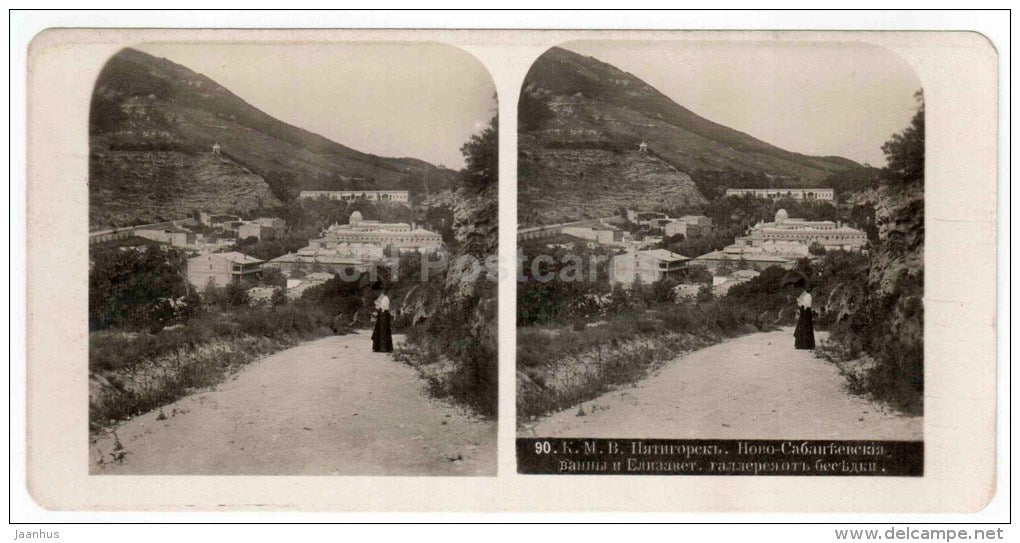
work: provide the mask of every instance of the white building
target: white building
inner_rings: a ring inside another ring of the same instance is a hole
[[[230,228],[235,223],[241,222],[241,218],[235,215],[200,212],[199,217],[200,222],[205,225],[216,228]]]
[[[608,228],[600,228],[586,227],[570,226],[562,228],[561,233],[603,245],[612,245],[624,241],[624,231]]]
[[[283,219],[263,217],[249,221],[243,221],[237,229],[237,235],[238,239],[245,239],[250,237],[254,237],[260,240],[265,240],[278,238],[283,236],[286,231],[286,223]]]
[[[195,245],[196,241],[196,233],[175,227],[149,228],[141,228],[134,231],[134,235],[162,243],[164,243],[179,247],[186,247]]]
[[[326,246],[315,244],[311,244],[304,248],[298,250],[297,254],[304,256],[324,255],[327,254],[359,259],[367,261],[378,260],[384,258],[385,254],[384,247],[378,245],[367,243],[345,243],[347,242]],[[311,240],[317,242],[322,240]]]
[[[665,236],[683,235],[685,237],[693,237],[706,234],[712,228],[712,221],[709,217],[701,215],[686,215],[677,219],[669,219],[664,223],[658,223],[663,231]]]
[[[405,190],[371,190],[349,191],[322,191],[306,190],[299,193],[300,198],[324,198],[341,201],[353,201],[362,200],[369,201],[392,202],[407,203],[409,200],[409,192]]]
[[[293,270],[309,271],[314,270],[325,270],[329,273],[353,274],[367,272],[371,264],[362,259],[336,254],[321,253],[313,254],[289,253],[266,262],[265,266],[279,269],[283,274],[289,276]]]
[[[238,252],[227,252],[223,253],[208,253],[188,259],[187,279],[194,287],[203,288],[211,281],[218,286],[225,286],[231,282],[244,281],[251,281],[256,280],[261,269],[262,261]]]
[[[760,189],[739,188],[735,189],[727,189],[726,196],[733,196],[752,195],[759,198],[766,198],[775,200],[784,198],[788,198],[796,200],[811,200],[830,201],[834,200],[834,189],[828,188],[806,188],[802,189],[792,188],[770,188]]]
[[[794,258],[761,252],[746,252],[736,249],[732,245],[721,250],[715,251],[696,257],[691,261],[692,265],[704,266],[713,276],[719,273],[720,269],[729,268],[730,270],[746,268],[760,271],[772,266],[778,266],[785,269],[793,269],[796,265],[798,259]]]
[[[827,221],[809,221],[799,218],[790,218],[784,209],[779,209],[776,214],[773,222],[759,223],[752,228],[747,236],[737,239],[737,244],[745,246],[761,246],[769,243],[786,242],[800,242],[807,246],[817,243],[828,249],[841,249],[851,251],[860,250],[867,242],[867,234],[860,230],[846,226],[839,222]]]
[[[633,251],[614,256],[610,264],[611,282],[631,286],[639,277],[644,284],[653,283],[665,277],[679,277],[685,272],[686,262],[691,259],[664,249]]]
[[[410,252],[417,251],[423,253],[437,251],[443,247],[442,235],[404,223],[383,223],[372,220],[365,220],[360,212],[354,211],[350,216],[348,224],[334,224],[324,231],[319,238],[310,240],[309,247],[313,249],[332,249],[341,244],[369,244],[384,248],[390,247],[399,252]]]

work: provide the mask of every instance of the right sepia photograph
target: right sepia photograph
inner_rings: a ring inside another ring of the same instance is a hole
[[[525,474],[922,476],[924,472],[923,422],[924,364],[923,352],[925,115],[922,83],[909,64],[887,49],[857,41],[605,41],[573,41],[548,50],[535,61],[523,82],[518,105],[518,187],[516,361],[517,466]]]

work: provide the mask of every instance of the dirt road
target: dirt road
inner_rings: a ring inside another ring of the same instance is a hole
[[[270,356],[243,369],[215,389],[193,394],[161,409],[166,420],[159,420],[159,409],[121,424],[115,430],[123,448],[117,451],[112,434],[90,445],[90,464],[92,473],[134,474],[411,475],[494,475],[496,467],[496,421],[483,420],[451,405],[430,398],[415,370],[393,360],[392,355],[372,352],[368,331],[356,334],[321,338]],[[123,451],[122,461],[110,460]]]
[[[525,424],[519,433],[523,437],[535,437],[764,439],[922,440],[923,417],[899,415],[845,391],[843,378],[833,364],[793,348],[792,328],[781,331],[748,335],[700,350],[670,362],[656,374],[628,388],[615,391],[532,423]],[[815,333],[819,341],[825,337],[825,333]]]

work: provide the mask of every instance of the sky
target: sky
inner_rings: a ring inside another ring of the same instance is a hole
[[[835,155],[880,167],[886,163],[880,146],[894,134],[905,129],[918,106],[914,94],[922,85],[911,67],[896,54],[876,46],[851,42],[671,42],[577,41],[561,47],[596,58],[640,78],[676,102],[703,117],[790,151],[813,155]]]
[[[318,134],[359,151],[390,157],[413,157],[459,170],[464,164],[459,148],[474,134],[482,130],[496,111],[495,86],[485,67],[471,55],[458,48],[437,43],[359,42],[336,44],[147,44],[134,47],[147,53],[173,61],[210,78],[260,110],[280,120]]]

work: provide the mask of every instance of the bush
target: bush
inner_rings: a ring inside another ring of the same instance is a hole
[[[99,330],[111,327],[118,327],[131,330],[158,329],[170,324],[184,320],[193,308],[181,302],[187,292],[187,288],[181,272],[185,261],[183,254],[177,250],[155,245],[135,249],[103,248],[90,251],[89,289],[89,330]]]

